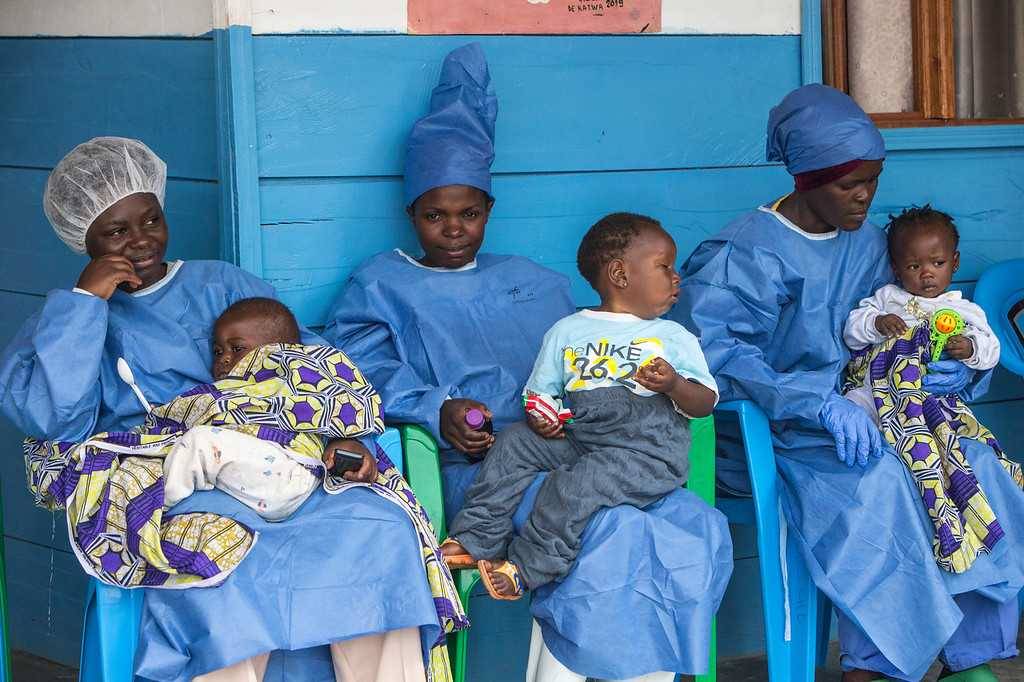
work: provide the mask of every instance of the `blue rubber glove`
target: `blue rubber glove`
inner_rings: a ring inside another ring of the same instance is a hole
[[[949,359],[927,363],[927,372],[922,381],[922,389],[935,395],[946,395],[963,391],[970,383],[973,377],[973,371],[960,361]]]
[[[881,433],[864,409],[838,394],[834,393],[826,399],[819,416],[822,426],[832,434],[835,440],[837,457],[851,467],[856,463],[865,467],[869,457],[881,457],[884,451]]]

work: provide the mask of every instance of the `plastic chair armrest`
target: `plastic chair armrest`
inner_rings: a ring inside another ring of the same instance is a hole
[[[746,455],[752,490],[756,522],[758,527],[758,550],[761,557],[778,556],[779,533],[778,494],[778,480],[772,436],[767,417],[763,410],[750,400],[739,400],[720,403],[715,410],[737,413],[742,438]],[[773,577],[780,572],[776,562],[767,562],[768,572]]]
[[[720,403],[715,410],[737,413],[755,500],[761,498],[766,501],[770,500],[773,504],[776,496],[776,483],[777,475],[772,436],[767,416],[760,407],[748,399]]]
[[[439,541],[447,536],[445,520],[443,495],[439,453],[436,443],[428,431],[417,425],[406,424],[397,426],[401,437],[405,465],[406,477],[417,498],[427,513],[434,527],[435,535]]]
[[[711,506],[715,506],[715,433],[713,416],[690,420],[691,435],[690,460],[690,469],[687,487],[704,501]]]

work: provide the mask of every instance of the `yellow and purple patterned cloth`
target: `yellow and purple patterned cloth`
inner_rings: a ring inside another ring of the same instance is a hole
[[[377,452],[380,475],[372,484],[354,484],[327,474],[321,460],[324,439],[352,438],[384,432],[380,397],[351,360],[342,352],[329,346],[271,344],[252,351],[225,380],[199,385],[166,404],[155,408],[144,425],[129,432],[99,433],[81,443],[27,440],[24,445],[29,486],[37,505],[53,510],[66,508],[71,545],[86,572],[107,583],[122,587],[182,588],[218,585],[239,565],[258,538],[250,528],[230,518],[210,513],[192,513],[167,516],[164,512],[163,460],[180,437],[192,426],[207,425],[231,429],[283,445],[323,479],[326,492],[337,493],[354,486],[364,486],[404,509],[418,533],[424,566],[443,634],[469,626],[450,573],[443,561],[428,518],[407,483],[383,452]],[[430,651],[430,680],[451,680],[444,634]]]
[[[935,395],[922,390],[922,380],[932,353],[929,324],[921,324],[896,337],[854,353],[847,370],[844,391],[866,384],[870,386],[884,436],[907,466],[916,483],[935,530],[933,549],[938,566],[955,574],[967,571],[980,554],[989,552],[1005,534],[960,446],[960,438],[979,440],[991,447],[1005,470],[1023,490],[1024,482],[1021,465],[1007,458],[993,434],[976,419],[970,409],[957,394]]]

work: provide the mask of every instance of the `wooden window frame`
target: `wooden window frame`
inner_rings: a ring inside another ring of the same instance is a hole
[[[953,25],[953,0],[912,0],[912,37],[914,96],[914,110],[907,112],[879,113],[869,114],[878,126],[891,128],[942,126],[1008,124],[1024,123],[1024,118],[966,119],[956,117],[956,96]],[[823,81],[845,92],[849,92],[849,83],[847,33],[847,0],[822,0]]]

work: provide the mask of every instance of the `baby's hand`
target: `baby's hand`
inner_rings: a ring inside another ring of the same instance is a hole
[[[874,323],[876,329],[885,336],[890,337],[900,336],[909,329],[903,319],[898,314],[886,314],[877,316]]]
[[[648,363],[640,367],[632,379],[649,390],[659,393],[669,393],[681,378],[675,370],[667,361],[660,357],[656,357]]]
[[[552,422],[546,419],[531,414],[527,416],[527,422],[532,431],[541,437],[553,439],[565,438],[565,434],[562,422]]]
[[[343,472],[342,477],[349,481],[367,483],[373,482],[377,477],[378,473],[377,462],[370,452],[357,439],[333,439],[326,446],[322,458],[329,472],[334,464],[334,450],[341,449],[360,454],[363,459],[361,466],[358,470]]]
[[[950,358],[963,361],[971,358],[974,354],[974,347],[972,341],[967,337],[960,335],[956,335],[949,338],[946,343],[944,348],[945,352]]]

